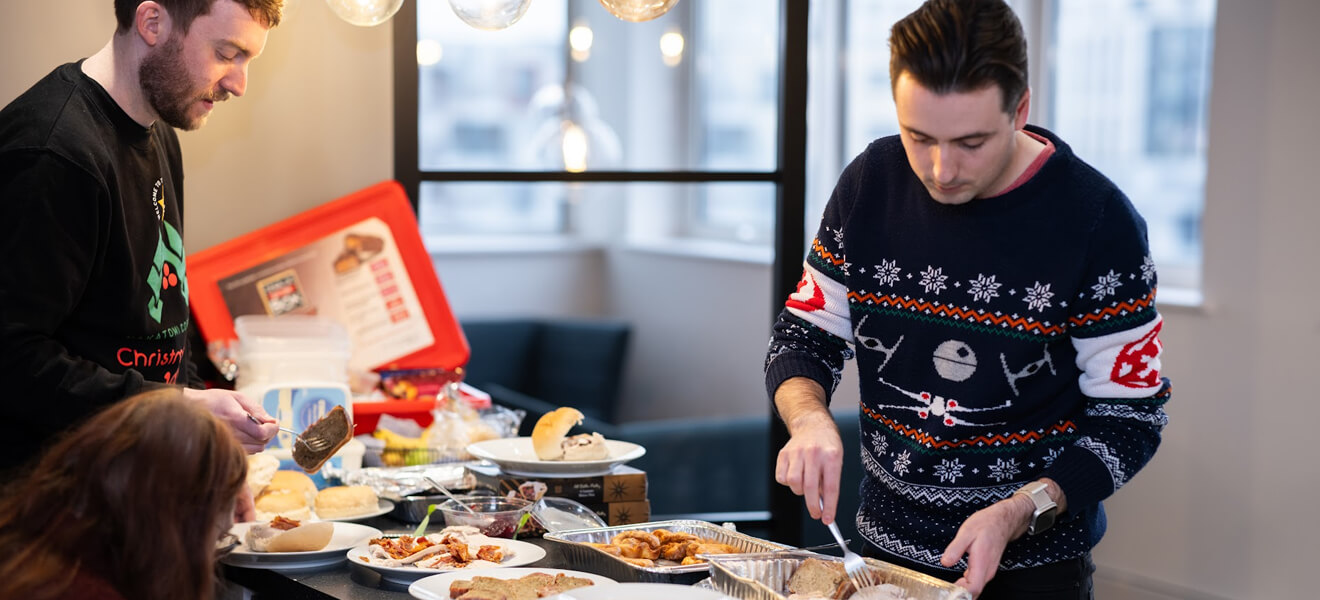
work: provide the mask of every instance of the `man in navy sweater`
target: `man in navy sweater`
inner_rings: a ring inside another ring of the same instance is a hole
[[[0,460],[0,474],[28,463],[57,436],[100,409],[147,389],[168,385],[188,386],[183,393],[228,423],[249,452],[260,450],[278,428],[256,402],[228,390],[203,390],[189,359],[188,332],[191,327],[183,240],[183,179],[181,151],[174,129],[193,130],[203,125],[215,104],[246,91],[248,65],[263,50],[270,28],[279,23],[282,0],[115,0],[117,31],[102,49],[87,59],[62,65],[0,111],[0,251],[8,258],[0,263],[0,378],[6,389],[0,404],[0,432],[8,445]]]
[[[1143,221],[1120,190],[1049,131],[1029,125],[1026,46],[1020,23],[1003,0],[929,0],[891,30],[891,78],[900,134],[875,141],[844,170],[830,198],[798,285],[776,323],[766,361],[766,388],[792,437],[779,453],[775,478],[803,497],[812,516],[831,523],[835,517],[842,459],[845,450],[827,407],[845,360],[855,357],[860,382],[861,498],[857,524],[869,555],[956,582],[982,598],[1091,598],[1091,551],[1106,530],[1102,502],[1147,463],[1159,444],[1170,384],[1160,374],[1160,316],[1154,308],[1156,281]]]

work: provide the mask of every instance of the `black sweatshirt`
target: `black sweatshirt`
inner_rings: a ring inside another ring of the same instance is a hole
[[[0,296],[0,434],[9,447],[0,456],[0,471],[29,460],[56,435],[100,408],[151,387],[192,382],[187,343],[189,312],[182,232],[183,180],[181,150],[174,130],[161,121],[144,128],[123,111],[102,86],[81,72],[81,62],[62,65],[0,111]]]

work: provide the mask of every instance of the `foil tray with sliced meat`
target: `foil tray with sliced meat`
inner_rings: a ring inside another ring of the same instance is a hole
[[[692,584],[709,576],[709,564],[669,565],[639,566],[591,545],[610,543],[618,534],[628,531],[641,531],[650,532],[661,529],[673,532],[690,534],[733,547],[740,553],[760,553],[790,548],[785,545],[744,534],[709,522],[697,520],[670,520],[609,527],[554,532],[545,534],[544,539],[552,543],[552,551],[559,552],[564,564],[573,568],[595,573],[623,582],[644,582]]]

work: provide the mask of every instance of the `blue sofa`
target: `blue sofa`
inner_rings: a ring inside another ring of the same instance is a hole
[[[495,403],[527,412],[519,435],[529,435],[538,417],[563,405],[578,408],[587,418],[572,433],[599,432],[606,437],[640,444],[647,449],[647,454],[630,464],[648,473],[648,492],[653,518],[696,518],[713,521],[732,521],[751,535],[764,535],[769,523],[769,502],[774,454],[770,447],[770,414],[738,417],[701,417],[617,423],[615,416],[631,328],[624,322],[598,319],[495,319],[491,320],[463,320],[461,325],[472,350],[464,381],[490,394]],[[855,450],[845,457],[839,525],[845,536],[859,541],[851,515],[856,512],[861,465]],[[802,545],[832,542],[828,529],[811,520],[803,507]],[[858,448],[858,425],[855,416],[836,417],[846,448]]]

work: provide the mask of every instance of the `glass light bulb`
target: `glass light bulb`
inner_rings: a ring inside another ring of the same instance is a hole
[[[455,13],[462,21],[475,28],[485,30],[498,30],[506,28],[517,22],[526,12],[532,0],[449,0],[449,4]]]
[[[594,96],[581,87],[569,84],[570,93],[565,94],[563,86],[553,84],[540,89],[532,98],[528,113],[534,128],[528,143],[520,149],[519,163],[533,168],[560,169],[570,172],[580,172],[591,169],[613,168],[619,164],[622,155],[619,137],[606,122],[599,118]]]
[[[684,38],[681,33],[671,31],[662,35],[660,39],[660,48],[664,64],[671,67],[678,65],[682,59],[685,42]]]
[[[563,158],[564,170],[571,172],[584,172],[587,167],[588,145],[587,134],[582,127],[571,121],[564,121],[561,126],[562,130],[561,150]]]
[[[401,7],[405,0],[325,0],[335,14],[344,20],[354,25],[361,26],[374,26],[383,23],[391,18]]]
[[[602,5],[613,15],[625,21],[640,22],[651,20],[663,15],[679,1],[677,0],[599,0]]]

